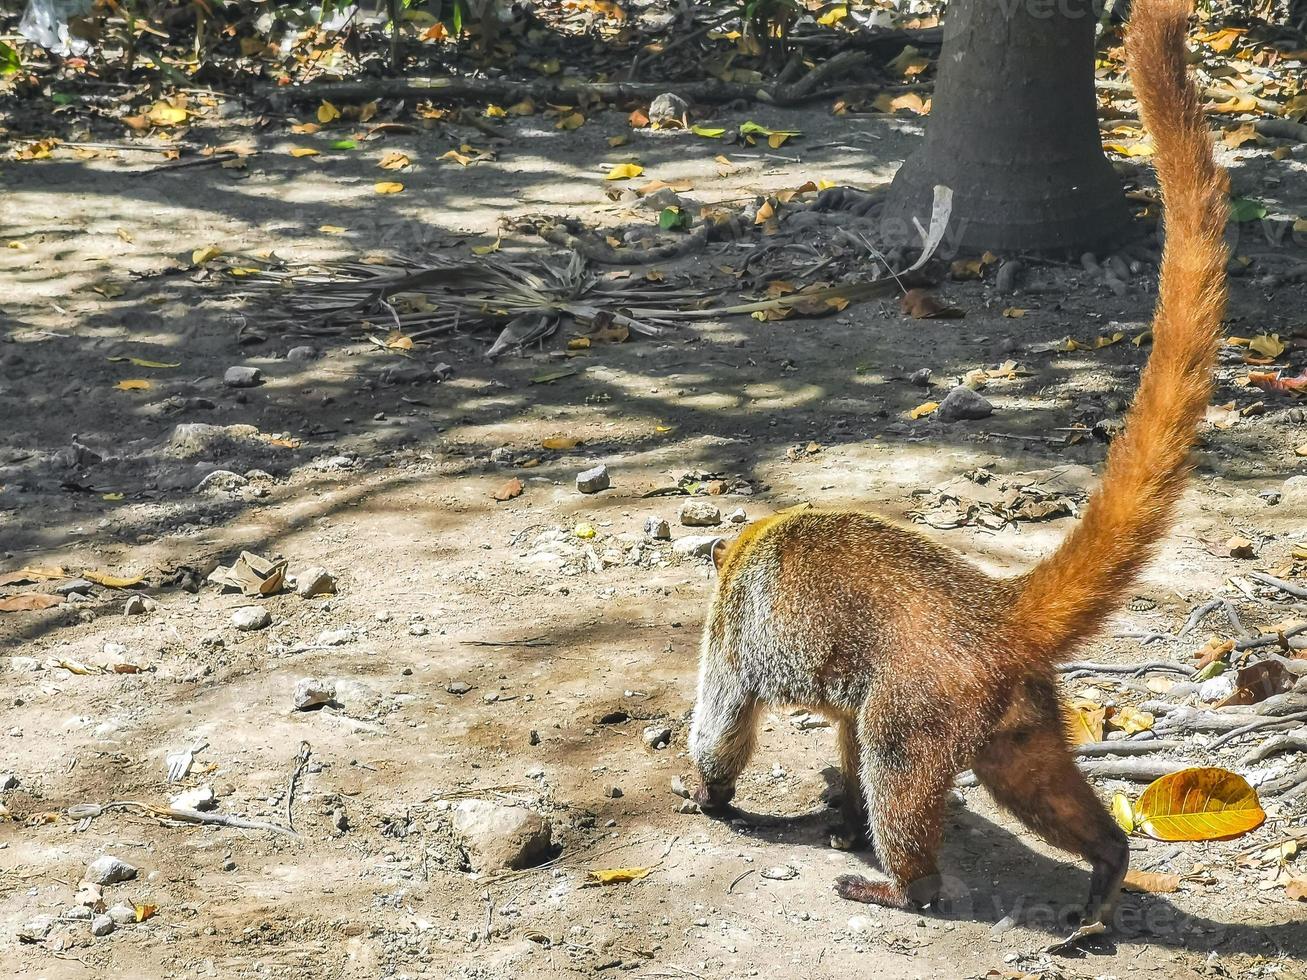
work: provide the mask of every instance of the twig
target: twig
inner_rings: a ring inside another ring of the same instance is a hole
[[[1086,743],[1074,746],[1072,750],[1075,755],[1084,758],[1094,758],[1115,755],[1128,756],[1148,754],[1161,751],[1180,750],[1186,748],[1185,743],[1176,741],[1154,740],[1132,741],[1117,740]]]
[[[1228,743],[1236,737],[1267,728],[1277,727],[1287,724],[1294,724],[1307,721],[1307,710],[1288,715],[1264,717],[1248,724],[1230,731],[1209,743],[1208,749],[1214,750]]]
[[[1195,629],[1200,622],[1211,612],[1220,606],[1226,600],[1219,598],[1204,603],[1193,610],[1186,621],[1184,625],[1176,635],[1176,639],[1182,639]]]
[[[1299,789],[1307,788],[1307,773],[1300,769],[1291,772],[1274,780],[1267,781],[1258,787],[1259,794],[1270,796],[1290,796],[1295,795]]]
[[[215,153],[210,156],[170,162],[146,169],[127,171],[132,176],[149,175],[164,172],[209,165],[215,163],[220,163],[239,158],[240,154],[233,151],[225,151],[220,153]]]
[[[1244,651],[1277,644],[1283,648],[1288,647],[1287,641],[1307,631],[1307,621],[1280,632],[1249,636],[1235,643],[1234,650],[1239,651]]]
[[[732,894],[733,888],[749,875],[753,873],[756,869],[750,868],[734,879],[728,887],[727,894]]]
[[[307,741],[301,740],[295,766],[291,773],[288,783],[286,795],[286,826],[294,832],[293,819],[293,802],[297,781],[307,763],[311,753],[311,746]]]
[[[1060,666],[1059,671],[1065,673],[1076,671],[1083,671],[1091,673],[1114,674],[1118,673],[1139,676],[1150,671],[1169,671],[1188,677],[1196,672],[1191,666],[1167,661],[1154,661],[1139,665],[1132,664],[1122,665],[1101,663],[1090,661],[1072,661]]]
[[[1127,759],[1093,759],[1077,761],[1077,765],[1081,772],[1088,777],[1124,780],[1142,782],[1150,782],[1184,767],[1181,763],[1150,759]]]
[[[1247,577],[1262,584],[1274,587],[1283,591],[1296,598],[1307,599],[1307,588],[1283,580],[1271,575],[1259,572],[1248,572]]]
[[[297,832],[275,824],[227,814],[203,812],[187,808],[174,806],[163,807],[137,801],[124,800],[98,804],[82,804],[67,808],[67,815],[77,821],[90,820],[109,810],[130,810],[157,817],[191,823],[224,826],[242,829],[263,830],[298,839],[303,839]]]

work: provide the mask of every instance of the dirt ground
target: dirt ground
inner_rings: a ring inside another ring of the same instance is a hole
[[[905,520],[931,490],[980,467],[1027,482],[1058,481],[1077,502],[1093,483],[1104,443],[1060,444],[1060,427],[1120,417],[1146,353],[1126,341],[1100,350],[1049,351],[1058,340],[1143,330],[1155,288],[1146,270],[1122,298],[1076,266],[1036,265],[1022,294],[1000,295],[991,282],[943,283],[941,294],[967,311],[964,320],[906,320],[893,299],[859,303],[828,319],[706,321],[661,340],[595,347],[563,363],[562,342],[487,363],[483,335],[418,347],[415,360],[453,367],[448,381],[390,386],[379,375],[402,357],[352,336],[317,341],[317,360],[285,359],[304,339],[277,332],[243,347],[236,330],[259,319],[260,295],[190,267],[192,249],[271,250],[293,262],[383,251],[459,255],[494,240],[499,217],[539,210],[613,222],[628,206],[604,197],[606,166],[638,153],[650,178],[693,181],[698,200],[731,201],[821,178],[865,187],[888,179],[919,136],[915,123],[756,109],[717,116],[805,130],[777,153],[731,150],[731,169],[712,162],[718,148],[687,135],[638,133],[618,152],[606,140],[628,130],[623,114],[596,113],[575,133],[536,118],[513,121],[496,160],[463,169],[439,155],[480,133],[439,128],[306,159],[287,151],[322,139],[290,134],[283,119],[260,131],[245,170],[209,166],[144,173],[161,159],[141,152],[5,164],[0,357],[0,572],[38,564],[146,578],[44,611],[1,614],[0,772],[17,776],[0,829],[0,961],[17,977],[555,977],[631,971],[641,977],[1306,976],[1307,908],[1236,855],[1307,821],[1304,799],[1266,799],[1267,824],[1238,841],[1179,845],[1132,837],[1133,865],[1186,876],[1175,894],[1124,896],[1117,930],[1079,958],[1041,954],[1087,889],[1087,871],[999,814],[982,789],[958,788],[942,864],[967,898],[945,916],[842,903],[831,882],[869,860],[826,846],[837,752],[832,732],[780,708],[769,713],[731,823],[683,812],[669,785],[683,771],[700,624],[713,579],[709,563],[643,537],[647,518],[666,518],[678,539],[680,497],[646,496],[689,471],[722,476],[734,490],[715,502],[754,518],[797,504],[864,506]],[[1282,571],[1307,537],[1303,410],[1234,385],[1247,371],[1230,352],[1217,400],[1266,410],[1207,430],[1181,523],[1112,629],[1175,632],[1198,603],[1225,594],[1249,624],[1266,625],[1304,612],[1280,592],[1229,585],[1246,570]],[[473,797],[523,805],[550,818],[556,847],[545,867],[479,878],[468,870],[450,823],[451,803]],[[1307,290],[1258,286],[1255,273],[1302,248],[1245,229],[1235,251],[1255,257],[1250,275],[1234,280],[1230,333],[1280,333],[1301,369]],[[163,806],[180,789],[212,785],[220,812],[286,825],[287,789],[302,742],[312,752],[293,790],[294,838],[261,831],[173,824],[115,809],[79,826],[68,806],[130,800]],[[1074,517],[923,531],[999,572],[1020,571],[1062,539]],[[198,581],[245,550],[335,574],[337,596],[251,600]],[[105,853],[138,867],[136,880],[105,887],[105,901],[156,905],[153,917],[98,938],[68,914],[85,865]],[[1012,358],[1030,373],[989,383],[992,418],[951,424],[906,416],[968,371]],[[1307,173],[1302,157],[1272,164],[1256,149],[1226,162],[1282,208],[1303,210]],[[1083,655],[1115,662],[1189,658],[1224,625],[1212,619],[1179,643],[1104,637]],[[293,691],[303,677],[335,679],[339,709],[294,711]],[[376,195],[377,160],[397,148],[414,158],[403,194]],[[198,445],[174,437],[178,424],[254,425],[258,436]],[[1246,743],[1211,751],[1194,735],[1174,762],[1236,766]],[[653,866],[641,881],[587,888],[588,869]],[[165,755],[205,741],[181,784],[165,783]],[[248,134],[237,113],[191,136],[216,143]],[[265,384],[237,391],[221,383],[230,365],[260,367]],[[241,633],[230,616],[253,603],[272,614],[269,628]],[[613,488],[578,494],[574,475],[602,461]],[[194,487],[211,470],[264,471],[227,489]],[[22,926],[39,915],[64,916],[42,943],[20,942]],[[1232,559],[1219,546],[1234,533],[1253,541],[1256,558]],[[656,722],[672,730],[667,748],[647,747],[642,732]],[[506,503],[491,494],[513,476],[526,490]],[[109,360],[122,355],[181,365],[165,370]],[[907,383],[921,367],[933,369],[931,393]],[[143,615],[123,614],[133,592],[152,600]],[[586,368],[549,384],[531,380],[564,367]],[[571,450],[542,449],[555,436],[584,440]],[[730,244],[711,257],[734,262],[746,246]],[[123,379],[150,379],[149,390],[116,390]]]

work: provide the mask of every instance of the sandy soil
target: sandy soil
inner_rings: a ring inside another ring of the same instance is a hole
[[[1119,417],[1147,350],[1039,351],[1069,334],[1084,340],[1148,318],[1153,287],[1144,273],[1121,299],[1076,267],[1036,266],[1026,293],[1000,296],[989,283],[945,283],[943,295],[968,311],[965,320],[908,321],[891,300],[858,304],[827,320],[707,322],[664,340],[595,348],[574,362],[587,370],[546,385],[529,380],[559,366],[560,343],[488,364],[478,336],[418,349],[420,362],[454,367],[444,383],[388,387],[377,379],[400,356],[345,336],[322,344],[319,360],[288,362],[289,335],[242,348],[235,331],[260,313],[260,300],[189,266],[191,249],[270,250],[295,261],[393,249],[440,254],[493,240],[500,216],[547,210],[609,220],[625,206],[605,199],[602,170],[635,149],[651,178],[693,180],[698,199],[723,202],[820,178],[865,185],[887,178],[917,138],[914,124],[757,110],[721,118],[799,126],[806,135],[771,158],[752,150],[722,176],[710,146],[683,135],[636,134],[619,155],[605,140],[627,129],[623,115],[599,112],[573,134],[534,118],[515,122],[497,161],[463,169],[437,157],[477,133],[435,131],[300,160],[285,151],[315,142],[273,119],[244,171],[206,167],[143,174],[157,155],[5,163],[4,327],[0,371],[0,569],[53,564],[147,578],[45,612],[1,614],[0,773],[17,775],[0,831],[0,956],[10,977],[553,977],[628,970],[647,977],[1303,976],[1307,912],[1235,855],[1307,819],[1303,800],[1267,800],[1270,822],[1244,839],[1195,846],[1132,839],[1135,866],[1187,875],[1176,894],[1126,896],[1118,930],[1081,959],[1041,955],[1087,887],[1087,872],[999,815],[982,789],[957,791],[942,862],[968,898],[948,915],[904,913],[842,903],[830,883],[868,860],[826,846],[836,749],[830,728],[801,728],[788,710],[771,711],[737,802],[751,817],[724,823],[680,812],[669,782],[681,771],[710,566],[642,538],[646,518],[675,520],[680,498],[644,496],[691,470],[742,482],[719,503],[755,518],[795,504],[867,506],[904,519],[927,491],[978,467],[1089,488],[1103,443],[1066,447],[1040,439],[1076,421]],[[1307,532],[1301,417],[1268,396],[1265,412],[1207,432],[1181,523],[1115,627],[1174,632],[1198,602],[1229,594],[1248,624],[1265,625],[1293,614],[1284,596],[1231,589],[1229,575],[1284,568]],[[551,818],[556,850],[547,867],[483,878],[470,874],[450,825],[450,803],[471,796],[524,805]],[[211,784],[221,812],[286,824],[287,786],[302,741],[312,750],[292,797],[296,839],[248,830],[172,825],[126,811],[107,811],[81,828],[61,810],[122,799],[165,805],[164,756],[198,740],[207,742],[180,788]],[[247,634],[230,625],[237,594],[180,587],[246,550],[334,572],[339,594],[305,601],[289,592],[262,600],[273,625]],[[94,939],[83,921],[59,922],[44,944],[20,943],[23,923],[67,911],[86,863],[109,852],[139,868],[137,880],[105,887],[105,899],[157,905],[153,918]],[[1072,518],[925,532],[996,571],[1019,571],[1063,537]],[[1031,373],[987,387],[997,412],[979,423],[910,422],[905,413],[964,372],[1012,357]],[[1230,332],[1303,337],[1304,288],[1265,289],[1236,279]],[[179,423],[248,424],[297,448],[253,440],[186,454],[169,441]],[[1223,626],[1214,619],[1180,643],[1144,649],[1132,638],[1101,639],[1085,654],[1101,660],[1185,659]],[[336,679],[340,711],[293,711],[293,688],[305,676]],[[397,147],[415,159],[402,195],[375,195],[376,160]],[[267,473],[232,491],[192,489],[212,467]],[[640,882],[586,888],[587,869],[654,865]],[[1277,161],[1277,201],[1303,201],[1307,167]],[[611,469],[611,491],[577,494],[574,474],[600,460]],[[237,363],[262,368],[265,385],[234,392],[220,378]],[[1209,753],[1195,740],[1180,760],[1235,765],[1246,745]],[[1218,544],[1237,532],[1256,543],[1256,559],[1223,557]],[[1257,400],[1231,383],[1246,370],[1228,362],[1218,402]],[[198,136],[216,143],[247,134],[236,115]],[[74,673],[58,664],[138,664],[140,673]],[[667,749],[647,748],[641,732],[656,720],[673,730]],[[1234,163],[1236,180],[1260,181],[1257,152]],[[168,371],[108,360],[120,355],[182,364]],[[508,503],[490,497],[511,476],[527,489]],[[938,384],[930,395],[905,380],[924,366]],[[153,600],[144,615],[123,615],[131,592]],[[543,438],[583,438],[574,450],[542,450]],[[1240,252],[1270,253],[1271,245],[1245,235]],[[150,378],[148,391],[115,390],[127,378]]]

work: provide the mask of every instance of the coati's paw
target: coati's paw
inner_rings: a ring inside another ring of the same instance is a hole
[[[894,885],[886,882],[873,882],[861,876],[855,875],[841,875],[836,879],[835,890],[842,898],[866,904],[873,904],[893,908],[907,908],[907,903]]]
[[[691,799],[705,811],[721,810],[729,805],[735,794],[735,786],[731,784],[711,784],[700,781],[696,786],[691,795]]]
[[[831,829],[829,838],[831,847],[838,850],[847,851],[859,851],[868,849],[870,842],[865,831],[852,829],[841,825]]]

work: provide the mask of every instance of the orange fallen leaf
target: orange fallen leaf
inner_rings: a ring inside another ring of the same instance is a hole
[[[0,612],[31,611],[46,609],[61,604],[64,600],[61,596],[38,593],[25,593],[0,599]]]
[[[1172,893],[1178,890],[1181,879],[1179,874],[1148,872],[1131,869],[1127,872],[1123,881],[1124,890],[1136,892],[1158,894]]]
[[[524,490],[524,484],[520,479],[512,478],[499,487],[492,495],[495,500],[501,502],[513,499],[521,495]]]
[[[1219,840],[1239,836],[1261,825],[1266,819],[1254,789],[1238,774],[1216,767],[1194,767],[1180,770],[1162,777],[1147,786],[1134,808],[1138,826],[1146,834],[1160,840]]]

